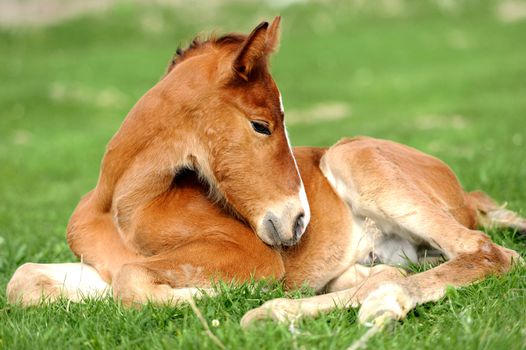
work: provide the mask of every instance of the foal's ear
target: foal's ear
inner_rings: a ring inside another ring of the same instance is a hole
[[[279,47],[280,37],[280,28],[281,16],[277,16],[273,21],[270,26],[267,33],[267,48],[266,46],[267,53],[272,53],[277,51]]]
[[[261,59],[268,53],[267,48],[267,30],[269,25],[268,22],[262,22],[251,32],[243,44],[234,61],[233,66],[235,73],[245,80],[248,80],[248,76],[250,72],[258,62]]]

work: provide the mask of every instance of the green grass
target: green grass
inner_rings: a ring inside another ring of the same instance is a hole
[[[284,16],[281,51],[274,57],[272,71],[284,97],[286,111],[297,114],[329,101],[348,104],[344,119],[292,123],[289,128],[294,145],[330,145],[343,136],[362,134],[402,141],[439,157],[451,165],[467,189],[482,188],[511,209],[526,212],[526,169],[526,21],[502,22],[497,15],[498,1],[464,1],[452,12],[429,1],[401,1],[405,6],[395,14],[373,5],[351,5],[345,0],[333,3],[292,5],[282,9],[244,4],[225,4],[211,11],[195,5],[176,8],[117,6],[104,13],[87,16],[46,28],[5,29],[0,31],[0,285],[2,291],[15,269],[24,262],[62,262],[75,260],[64,240],[65,225],[80,196],[95,185],[104,147],[134,102],[157,81],[178,44],[188,42],[194,34],[215,28],[248,31],[262,19],[269,19],[279,12]],[[148,306],[140,310],[125,309],[112,301],[91,301],[81,304],[60,303],[27,309],[7,305],[4,292],[0,293],[0,348],[181,348],[214,348],[189,306],[174,308]],[[493,277],[469,287],[450,291],[442,301],[417,307],[406,320],[369,340],[370,349],[517,349],[526,348],[526,268],[518,268],[505,277]],[[208,321],[219,319],[220,325],[212,330],[228,348],[258,349],[305,348],[344,349],[367,330],[356,323],[356,310],[338,310],[319,317],[298,322],[299,333],[292,334],[286,326],[264,323],[245,332],[237,325],[243,313],[269,299],[285,295],[280,286],[256,284],[254,290],[245,286],[223,286],[221,297],[204,299],[197,304]],[[523,241],[511,232],[490,232],[495,241],[526,254]],[[310,294],[301,290],[293,296]]]

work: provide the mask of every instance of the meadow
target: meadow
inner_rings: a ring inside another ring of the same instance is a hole
[[[106,10],[43,26],[19,26],[0,29],[0,349],[83,348],[91,349],[144,348],[208,349],[216,347],[189,306],[173,308],[148,305],[141,309],[127,309],[112,300],[93,300],[78,304],[63,302],[26,309],[7,304],[4,289],[15,268],[25,262],[59,262],[76,261],[65,241],[65,226],[80,197],[95,185],[104,147],[137,99],[158,81],[177,46],[188,44],[196,33],[248,31],[262,20],[269,20],[279,13],[283,18],[281,49],[272,59],[272,73],[283,95],[288,127],[293,145],[328,146],[344,136],[365,135],[395,140],[420,149],[445,160],[454,170],[467,190],[482,188],[510,209],[526,214],[526,18],[518,15],[526,6],[522,1],[394,1],[372,2],[343,0],[312,2],[210,2],[205,5],[181,2],[176,6],[117,3]],[[369,349],[526,349],[526,267],[518,267],[506,276],[492,277],[471,286],[449,291],[442,301],[419,306],[404,319],[369,340]],[[246,311],[274,297],[308,295],[313,292],[306,289],[285,293],[279,284],[254,283],[246,286],[220,285],[221,295],[196,302],[207,321],[216,325],[210,329],[228,349],[345,349],[368,330],[356,322],[357,310],[337,310],[316,318],[299,321],[294,328],[267,322],[243,331],[238,322]],[[511,231],[495,230],[488,232],[497,243],[518,250],[526,258],[525,238]]]

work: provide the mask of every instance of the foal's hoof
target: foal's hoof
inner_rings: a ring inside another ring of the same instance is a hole
[[[359,312],[358,318],[361,324],[371,325],[371,324],[380,326],[391,320],[399,320],[405,317],[410,310],[416,306],[414,299],[405,288],[397,284],[388,283],[381,285],[367,296],[363,302]]]
[[[275,299],[268,301],[261,306],[247,312],[242,318],[240,322],[241,327],[245,329],[257,321],[266,320],[272,320],[281,323],[290,322],[301,317],[301,313],[300,304],[295,300],[283,298]]]

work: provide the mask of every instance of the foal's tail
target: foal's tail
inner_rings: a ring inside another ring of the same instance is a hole
[[[474,191],[465,194],[469,205],[476,210],[478,225],[486,229],[499,228],[509,228],[515,230],[521,235],[526,236],[526,219],[522,217],[517,213],[505,208],[507,204],[500,205],[484,192],[480,191]]]

